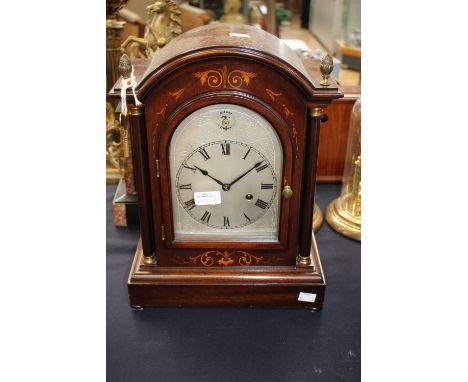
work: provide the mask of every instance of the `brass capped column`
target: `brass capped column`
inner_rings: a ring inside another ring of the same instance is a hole
[[[318,152],[309,152],[306,154],[304,171],[305,179],[304,184],[302,213],[304,217],[311,217],[302,222],[302,233],[300,243],[300,252],[297,258],[297,266],[313,266],[310,255],[311,247],[313,224],[313,216],[315,204],[315,185],[317,165]],[[313,142],[318,142],[320,133],[320,128],[322,112],[322,107],[313,107],[309,109],[309,117],[307,129],[306,142],[306,147],[314,147]]]
[[[141,158],[140,162],[135,168],[135,173],[136,177],[135,181],[139,199],[138,208],[138,212],[140,223],[140,230],[143,254],[143,262],[146,264],[155,264],[156,258],[154,250],[155,246],[152,238],[153,224],[151,214],[151,201],[148,180],[143,174],[147,169],[148,164],[146,150],[147,145],[146,140],[146,131],[145,122],[144,105],[138,105],[129,107],[129,121],[131,138],[134,143],[133,148],[136,158]]]
[[[319,229],[320,229],[323,222],[323,214],[319,206],[314,201],[313,218],[313,222],[312,229],[315,234]],[[323,109],[319,108],[312,108],[310,114],[313,117],[317,117],[321,118],[323,114]]]

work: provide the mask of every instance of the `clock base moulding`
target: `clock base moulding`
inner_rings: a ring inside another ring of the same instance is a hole
[[[139,241],[128,281],[128,288],[131,306],[137,309],[153,306],[255,306],[300,306],[315,310],[321,310],[323,303],[326,284],[314,236],[312,234],[311,266],[294,266],[272,267],[265,266],[227,267],[222,266],[212,267],[163,267],[144,264],[141,241]],[[301,293],[306,295],[309,301],[300,301],[299,297]]]

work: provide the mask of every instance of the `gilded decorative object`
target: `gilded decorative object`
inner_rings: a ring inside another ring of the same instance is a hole
[[[129,78],[132,70],[131,61],[127,54],[121,54],[127,48],[132,58],[137,57],[151,57],[157,49],[162,47],[167,44],[170,40],[181,33],[181,26],[180,11],[176,3],[170,0],[163,0],[155,3],[147,7],[148,19],[143,39],[132,35],[120,46],[120,39],[117,49],[119,57],[118,74],[125,79]],[[122,118],[121,134],[122,138],[122,155],[120,162],[123,167],[123,176],[125,181],[126,191],[129,196],[136,196],[136,191],[133,176],[133,169],[131,155],[131,141],[128,132],[128,119]],[[131,108],[129,111],[130,115],[138,115],[142,113],[142,108]],[[176,101],[184,91],[181,88],[175,95]],[[143,47],[144,53],[139,49]],[[113,82],[114,84],[118,77]]]
[[[314,202],[313,219],[313,232],[316,233],[321,228],[323,221],[323,214],[319,206],[315,203]]]
[[[258,6],[253,5],[255,6],[249,6],[249,24],[258,27],[262,28],[261,27],[263,20],[263,16],[260,11]]]
[[[136,195],[136,193],[133,175],[133,166],[131,156],[131,142],[128,127],[128,120],[121,115],[120,120],[115,122],[119,129],[120,133],[120,149],[118,154],[119,172],[125,183],[125,190],[127,195]],[[118,76],[121,76],[126,79],[130,77],[132,68],[128,56],[124,54],[119,59],[117,69]],[[120,49],[118,49],[118,53],[120,56]]]
[[[244,24],[244,18],[240,11],[242,7],[242,2],[239,0],[224,0],[224,14],[220,17],[220,22],[232,24]]]
[[[336,231],[346,236],[357,240],[361,240],[361,134],[361,100],[359,97],[354,106],[351,115],[351,122],[347,146],[346,158],[341,196],[330,203],[327,208],[326,213],[326,220]]]
[[[106,0],[106,14],[107,18],[106,23],[106,181],[109,183],[117,183],[121,177],[121,169],[120,162],[123,152],[122,136],[123,128],[115,117],[115,109],[116,103],[108,99],[107,94],[119,77],[118,68],[120,53],[121,38],[125,22],[115,20],[117,12],[127,4],[128,0]],[[122,221],[127,221],[118,215],[113,217],[117,225],[122,225]]]
[[[239,88],[245,85],[249,85],[251,79],[256,77],[258,75],[256,73],[239,70],[235,69],[230,71],[226,65],[222,66],[224,68],[208,70],[203,72],[197,72],[192,75],[199,79],[202,86],[207,85],[211,88],[218,88],[222,86],[224,88],[230,87],[231,88]]]
[[[329,86],[329,77],[333,70],[333,61],[332,57],[328,54],[327,54],[322,58],[320,66],[320,71],[322,75],[322,81],[319,83],[323,86]]]
[[[109,18],[114,18],[118,11],[124,7],[125,7],[128,2],[128,0],[106,0],[106,17]]]
[[[182,33],[181,20],[181,11],[177,4],[171,0],[162,0],[146,7],[148,18],[146,24],[145,33],[143,38],[133,36],[129,36],[121,46],[122,53],[128,50],[131,57],[140,57],[151,58],[158,49],[163,47],[175,37]],[[140,50],[141,47],[144,51]]]
[[[106,22],[106,87],[107,93],[119,78],[118,67],[119,58],[121,54],[120,47],[122,34],[124,29],[125,22],[121,21],[117,21],[113,19],[107,19]]]
[[[122,144],[121,127],[116,118],[114,108],[110,102],[106,102],[106,173],[108,182],[117,183],[121,175],[120,164],[120,159],[122,155]]]

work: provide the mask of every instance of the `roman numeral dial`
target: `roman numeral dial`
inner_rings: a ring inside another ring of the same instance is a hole
[[[224,155],[230,155],[230,143],[221,143],[222,153]]]
[[[160,180],[154,173],[154,159],[150,156],[149,161],[151,169],[151,190],[159,190],[158,206],[163,212],[163,222],[172,241],[187,244],[187,248],[204,247],[204,243],[216,243],[205,248],[232,248],[228,243],[277,243],[285,238],[280,235],[280,227],[287,227],[295,216],[282,210],[283,206],[289,210],[291,202],[281,197],[283,183],[292,184],[298,175],[300,167],[292,168],[292,164],[285,158],[292,158],[292,143],[282,131],[285,126],[280,126],[270,112],[261,106],[245,106],[229,103],[228,98],[235,102],[238,97],[223,97],[226,101],[220,101],[215,94],[201,102],[195,101],[188,107],[177,109],[180,117],[171,118],[166,127],[151,136],[152,153],[159,153],[158,161]],[[293,202],[293,212],[297,210],[298,197]],[[236,73],[232,72],[231,78],[235,82]],[[230,68],[225,75],[230,76]]]
[[[211,213],[207,211],[206,210],[201,218],[201,221],[207,224],[209,223],[211,217]]]
[[[184,203],[185,208],[190,211],[191,210],[195,207],[195,200],[193,199],[191,199],[185,202]]]
[[[225,232],[238,229],[256,224],[267,224],[271,216],[262,223],[262,219],[265,215],[277,213],[277,210],[271,211],[271,207],[277,196],[277,176],[271,160],[271,153],[268,157],[254,146],[246,143],[232,140],[218,140],[194,148],[192,152],[185,156],[178,170],[174,185],[180,204],[185,212],[197,222],[191,224],[198,224],[215,229],[219,229]]]
[[[268,168],[268,164],[266,163],[262,165],[261,166],[256,168],[256,171],[259,172],[267,168]]]
[[[179,190],[190,190],[192,189],[191,184],[186,184],[184,185],[182,184],[177,186]]]
[[[201,154],[205,161],[209,159],[210,159],[210,155],[208,153],[205,148],[200,148],[199,153]]]
[[[255,201],[255,205],[262,209],[266,209],[268,207],[268,203],[260,199],[257,199],[256,203]]]

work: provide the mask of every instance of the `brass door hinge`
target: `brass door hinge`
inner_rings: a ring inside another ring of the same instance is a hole
[[[156,159],[156,177],[159,178],[160,176],[160,170],[159,161],[160,160]]]
[[[161,227],[161,234],[162,236],[161,238],[164,242],[165,238],[165,227],[163,224]]]

